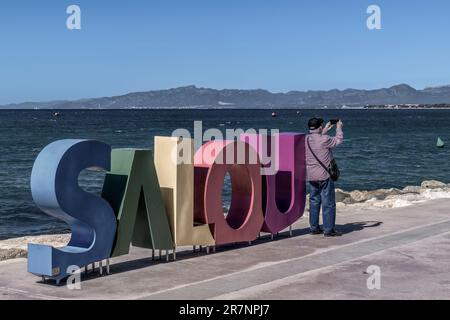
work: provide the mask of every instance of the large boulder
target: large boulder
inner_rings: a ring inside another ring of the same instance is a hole
[[[429,180],[427,181],[423,181],[421,185],[422,188],[428,189],[445,188],[447,187],[447,184],[444,183],[436,180]]]
[[[23,249],[15,248],[11,248],[13,249],[0,249],[0,261],[9,260],[9,259],[24,258],[27,256],[27,251]]]
[[[380,200],[384,200],[386,197],[394,195],[399,195],[403,193],[403,191],[395,188],[390,188],[392,189],[381,189],[370,191],[362,191],[356,190],[349,193],[351,197],[354,202],[362,202],[367,201],[373,199]]]
[[[353,190],[355,191],[351,191],[350,194],[351,199],[355,202],[361,202],[369,200],[368,191]]]
[[[347,199],[351,199],[350,193],[343,191],[342,189],[336,188],[335,193],[335,194],[336,203],[342,203],[346,202]]]

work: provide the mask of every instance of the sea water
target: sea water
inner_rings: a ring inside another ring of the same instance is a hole
[[[67,225],[41,212],[33,203],[30,191],[30,178],[33,162],[43,147],[56,140],[71,138],[100,140],[109,144],[114,148],[123,147],[152,148],[154,135],[170,135],[175,129],[184,128],[193,131],[193,121],[203,121],[203,129],[214,128],[224,131],[228,129],[277,129],[290,132],[306,132],[309,117],[319,116],[325,119],[340,118],[344,123],[344,144],[333,151],[342,173],[337,187],[346,190],[370,190],[395,187],[401,188],[407,185],[418,185],[424,180],[436,179],[450,184],[450,110],[276,110],[277,117],[272,117],[272,110],[184,110],[80,110],[60,111],[60,117],[53,117],[53,111],[0,111],[0,239],[29,235],[52,233],[67,231]],[[101,190],[104,173],[84,172],[80,177],[80,184],[85,190],[98,194]],[[224,189],[224,208],[230,202],[230,185],[227,179]],[[447,143],[446,148],[440,149],[435,146],[438,135]]]

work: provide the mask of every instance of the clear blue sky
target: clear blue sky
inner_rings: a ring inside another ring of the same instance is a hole
[[[177,0],[132,0],[128,1],[84,0],[75,1],[57,0],[0,0],[0,104],[15,102],[81,98],[122,94],[126,92],[168,88],[193,84],[213,88],[262,88],[274,91],[344,88],[351,87],[369,89],[407,83],[417,88],[434,85],[450,84],[450,1],[446,0],[372,0]],[[382,31],[369,31],[366,26],[366,10],[369,4],[378,4],[382,10]],[[66,8],[72,4],[80,5],[82,12],[82,31],[69,31],[66,27]]]

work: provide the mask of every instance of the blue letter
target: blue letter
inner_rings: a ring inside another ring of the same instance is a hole
[[[81,267],[110,257],[116,230],[116,220],[113,210],[107,202],[99,197],[84,191],[78,186],[78,177],[81,171],[87,168],[98,167],[110,171],[111,153],[111,147],[105,143],[89,140],[60,140],[49,145],[39,154],[33,167],[31,179],[31,189],[34,202],[46,213],[68,223],[72,231],[72,236],[68,245],[60,249],[56,249],[50,246],[33,244],[28,244],[28,271],[33,274],[49,277],[58,281],[68,276],[67,267],[73,265]]]

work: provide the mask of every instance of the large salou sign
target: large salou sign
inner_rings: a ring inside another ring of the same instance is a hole
[[[31,179],[31,190],[34,201],[42,211],[64,221],[70,226],[72,233],[71,239],[67,246],[58,249],[46,245],[28,244],[28,272],[58,281],[69,275],[74,266],[81,267],[113,257],[128,254],[130,245],[156,250],[174,250],[174,258],[177,246],[210,246],[255,240],[261,231],[273,234],[288,228],[303,215],[306,197],[305,135],[297,133],[281,133],[271,137],[255,134],[243,134],[238,141],[216,140],[205,143],[194,155],[194,143],[192,139],[173,137],[155,137],[154,151],[137,149],[114,149],[101,142],[90,140],[62,140],[53,143],[44,148],[37,158],[33,167]],[[78,177],[81,171],[89,168],[100,168],[107,171],[101,197],[88,193],[78,186]],[[224,215],[222,203],[222,191],[225,177],[228,172],[231,178],[232,198],[228,214]],[[267,170],[274,165],[263,161],[265,146],[276,143],[274,150],[277,170]]]

